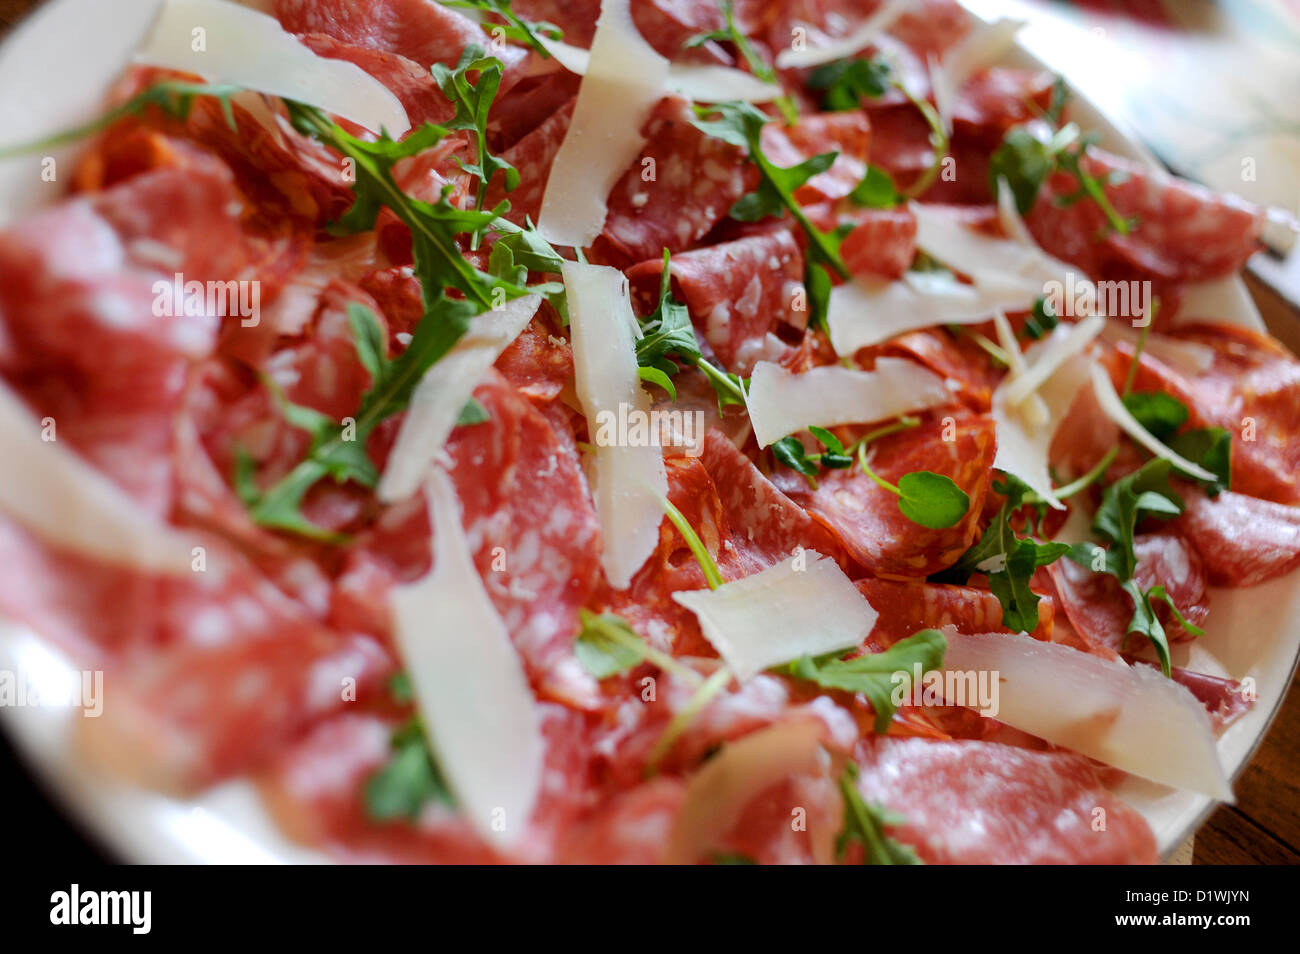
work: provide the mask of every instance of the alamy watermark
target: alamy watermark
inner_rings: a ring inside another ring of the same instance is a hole
[[[648,446],[681,449],[686,456],[697,457],[702,454],[707,430],[707,420],[704,411],[672,409],[644,411],[621,402],[616,411],[607,409],[596,412],[593,442],[600,447]]]
[[[186,281],[182,273],[175,273],[171,281],[163,280],[156,281],[151,288],[155,296],[151,310],[156,317],[209,316],[239,318],[241,327],[255,327],[260,323],[261,289],[259,280],[235,281]]]
[[[83,716],[87,718],[97,718],[103,713],[103,670],[84,670],[70,675],[68,679],[59,681],[58,685],[45,682],[38,683],[10,670],[0,670],[0,707],[13,707],[80,708]]]
[[[932,670],[924,673],[919,662],[914,664],[912,673],[902,669],[891,675],[891,700],[896,707],[908,704],[915,706],[959,706],[974,709],[987,718],[995,718],[999,711],[1000,672],[996,670]]]
[[[1153,297],[1151,281],[1094,281],[1070,271],[1065,274],[1065,281],[1054,280],[1046,282],[1043,287],[1044,296],[1058,317],[1084,317],[1092,315],[1129,319],[1134,327],[1143,327],[1150,322]]]

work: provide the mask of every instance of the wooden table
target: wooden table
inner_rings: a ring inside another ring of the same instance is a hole
[[[1195,864],[1300,864],[1300,694],[1295,682],[1267,738],[1236,785],[1238,805],[1220,807],[1196,835],[1194,857]],[[39,0],[0,0],[0,31],[1,33]],[[1280,315],[1277,302],[1259,301],[1272,327],[1282,330],[1287,322],[1300,329],[1294,315]],[[1297,341],[1293,335],[1280,334],[1295,349]]]

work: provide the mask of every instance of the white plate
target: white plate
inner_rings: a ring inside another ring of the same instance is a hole
[[[241,781],[227,783],[194,800],[183,801],[135,788],[87,770],[68,739],[77,715],[66,708],[0,708],[0,720],[30,764],[58,797],[122,858],[149,863],[235,862],[313,862],[327,858],[286,841],[269,818],[251,785]],[[51,0],[0,45],[0,129],[8,142],[25,141],[63,129],[94,116],[106,90],[146,31],[159,0]],[[1175,663],[1206,673],[1254,679],[1259,697],[1253,709],[1225,733],[1217,746],[1225,768],[1235,779],[1262,739],[1289,686],[1300,650],[1300,573],[1249,590],[1214,590],[1206,637],[1174,648]],[[1208,798],[1130,779],[1118,790],[1149,819],[1163,856],[1179,847],[1215,806]],[[70,663],[23,626],[0,625],[0,668],[53,686],[70,675]],[[40,156],[0,163],[0,223],[58,194],[58,187],[40,182]],[[1207,285],[1199,294],[1221,311],[1213,317],[1263,330],[1262,321],[1239,279]],[[1156,165],[1148,152],[1076,94],[1071,109],[1083,126],[1101,132],[1107,149]],[[1012,58],[1022,65],[1043,65],[1022,49]]]

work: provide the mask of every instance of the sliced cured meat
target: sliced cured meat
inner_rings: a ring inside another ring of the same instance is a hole
[[[486,205],[493,208],[504,199],[511,203],[505,217],[511,221],[521,225],[528,219],[537,220],[551,167],[567,132],[572,118],[575,100],[571,99],[506,151],[502,158],[511,163],[520,173],[520,181],[514,190],[506,192],[501,178],[494,179],[486,198]]]
[[[1107,655],[1119,652],[1125,641],[1128,625],[1133,615],[1133,601],[1124,593],[1115,577],[1104,573],[1095,573],[1068,560],[1060,560],[1051,569],[1061,606],[1075,630],[1090,647],[1104,647]],[[1133,578],[1144,592],[1157,585],[1162,586],[1190,623],[1200,626],[1209,615],[1209,594],[1206,587],[1206,571],[1196,551],[1180,533],[1163,530],[1156,533],[1140,534],[1135,537],[1134,547],[1138,560]],[[1173,617],[1164,601],[1157,601],[1155,607],[1169,640],[1173,642],[1191,639],[1191,634]]]
[[[429,68],[397,53],[369,47],[348,44],[324,33],[309,33],[298,37],[304,44],[321,56],[351,62],[379,81],[397,96],[407,114],[413,129],[417,129],[426,122],[441,123],[451,118],[455,111],[436,84]]]
[[[1201,558],[1209,581],[1217,585],[1252,586],[1285,574],[1300,565],[1300,507],[1284,505],[1225,490],[1212,500],[1196,489],[1183,488],[1186,512],[1172,525],[1186,537]]]
[[[496,362],[496,368],[515,388],[535,402],[544,403],[555,399],[573,377],[573,357],[571,348],[565,339],[556,335],[548,319],[540,313],[503,352]]]
[[[662,256],[665,247],[674,253],[684,251],[722,220],[736,201],[757,185],[758,172],[744,157],[743,150],[708,135],[691,124],[694,113],[687,101],[672,97],[661,102],[643,128],[647,142],[635,164],[617,181],[608,198],[608,211],[602,234],[596,241],[593,251],[610,264],[626,265]]]
[[[878,353],[911,358],[957,385],[957,395],[973,410],[984,413],[991,405],[992,393],[1004,375],[1004,371],[994,364],[989,356],[967,335],[956,336],[943,329],[927,329],[902,335],[879,347]],[[857,358],[865,367],[867,356],[860,352]]]
[[[557,66],[554,71],[525,79],[494,100],[490,113],[487,128],[490,149],[495,153],[503,153],[515,145],[577,96],[582,78]],[[527,168],[520,168],[521,174],[527,172]]]
[[[954,563],[976,538],[983,499],[991,486],[994,449],[994,430],[991,420],[982,416],[949,421],[951,441],[944,441],[945,422],[935,421],[879,440],[872,464],[878,476],[895,485],[903,474],[926,470],[951,478],[970,498],[969,512],[955,527],[939,530],[928,529],[911,522],[898,508],[898,498],[872,481],[860,468],[829,471],[820,476],[817,490],[810,489],[802,477],[788,470],[781,470],[776,484],[834,534],[853,558],[874,576],[898,579],[926,577]]]
[[[716,43],[709,43],[697,48],[687,48],[687,43],[700,34],[722,29],[725,25],[719,5],[689,0],[632,0],[630,7],[633,20],[639,32],[656,51],[670,60],[691,60],[714,61],[730,59],[719,51]]]
[[[797,548],[811,549],[828,556],[835,556],[841,551],[833,536],[770,482],[746,456],[719,430],[711,429],[706,438],[702,460],[717,490],[725,518],[736,542],[729,539],[723,545],[741,550],[752,562],[751,573],[777,563],[792,555]]]
[[[975,74],[959,89],[953,110],[954,129],[989,143],[989,151],[997,147],[1006,131],[1012,127],[1040,116],[1049,107],[1055,77],[1050,72],[997,67],[993,67]]]
[[[970,13],[956,0],[922,0],[912,5],[892,24],[889,31],[892,36],[908,45],[910,49],[924,61],[931,56],[939,57],[964,37],[972,29],[973,21]]]
[[[856,582],[858,589],[880,615],[868,640],[869,651],[882,651],[901,639],[927,628],[954,627],[958,633],[971,634],[1006,631],[1002,624],[1002,607],[996,596],[987,590],[969,586],[865,578]],[[1050,642],[1053,627],[1054,599],[1046,595],[1039,602],[1039,625],[1030,635]]]
[[[986,864],[1005,863],[1032,864],[1154,864],[1158,858],[1155,838],[1143,817],[1104,787],[1089,760],[1067,752],[1036,752],[992,742],[885,738],[863,742],[856,755],[861,768],[858,787],[866,801],[881,804],[907,818],[907,823],[889,831],[890,836],[913,847],[926,863]]]
[[[802,205],[838,199],[847,195],[860,183],[866,171],[866,163],[871,141],[871,124],[865,112],[847,111],[805,115],[795,124],[768,123],[762,130],[763,153],[777,166],[790,167],[819,154],[833,151],[838,154],[830,168],[810,179],[793,194]]]
[[[589,48],[595,32],[596,23],[601,7],[600,0],[514,0],[510,8],[521,17],[536,22],[549,22],[562,29],[564,42],[582,48]],[[639,4],[633,3],[634,8]]]
[[[796,310],[802,296],[803,255],[789,231],[783,229],[673,255],[670,270],[678,297],[686,303],[697,328],[727,370],[746,375],[764,351],[767,337],[781,323],[799,326],[807,322],[807,313]],[[629,280],[635,283],[642,300],[656,300],[663,266],[662,257],[638,264],[628,271]]]
[[[659,864],[664,862],[677,815],[685,795],[685,782],[677,778],[660,777],[617,795],[597,808],[567,832],[556,859],[565,864]]]
[[[852,230],[844,238],[840,249],[843,262],[856,277],[900,279],[911,265],[916,253],[917,224],[914,214],[905,207],[891,209],[853,209],[838,217],[841,224],[852,223]]]
[[[447,863],[478,864],[511,861],[544,862],[554,860],[556,842],[590,795],[587,786],[577,783],[585,774],[585,760],[581,751],[586,738],[580,714],[542,702],[539,707],[546,748],[542,789],[527,836],[507,853],[484,843],[450,807],[431,801],[416,820],[376,821],[367,815],[364,799],[365,783],[391,756],[390,738],[398,721],[389,715],[365,712],[348,713],[324,722],[276,759],[259,778],[259,787],[269,809],[291,837],[310,846],[329,850],[346,860],[358,863]]]
[[[429,0],[385,0],[359,5],[347,0],[274,0],[274,12],[286,30],[297,34],[322,33],[353,46],[399,54],[427,69],[435,62],[455,66],[464,48],[472,43],[491,50],[509,69],[521,63],[527,53],[522,48],[491,43],[491,39],[478,24],[447,7]]]
[[[249,260],[239,226],[240,202],[229,175],[219,164],[186,170],[164,169],[139,175],[101,193],[57,206],[0,235],[0,369],[27,399],[37,419],[51,418],[56,434],[152,509],[166,515],[171,501],[170,471],[171,419],[183,388],[187,366],[212,348],[220,315],[208,313],[206,302],[183,297],[177,310],[173,275],[183,273],[185,281],[234,280]],[[202,232],[181,225],[195,220],[207,223]]]
[[[1083,161],[1084,169],[1098,179],[1114,176],[1104,191],[1121,217],[1138,219],[1138,226],[1125,236],[1109,228],[1103,209],[1095,202],[1083,201],[1061,206],[1054,200],[1078,191],[1078,182],[1067,173],[1058,173],[1044,186],[1025,221],[1037,242],[1052,255],[1079,266],[1094,279],[1159,279],[1171,282],[1202,282],[1236,272],[1258,248],[1263,219],[1260,209],[1231,196],[1217,196],[1201,186],[1152,171],[1092,147]]]

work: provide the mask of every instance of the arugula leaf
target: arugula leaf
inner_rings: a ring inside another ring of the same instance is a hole
[[[842,442],[831,432],[821,427],[811,426],[807,430],[824,446],[825,452],[808,454],[802,442],[795,435],[789,435],[771,444],[774,456],[777,462],[794,470],[806,478],[813,490],[817,488],[817,477],[820,467],[835,469],[846,469],[852,466],[853,460],[846,452]]]
[[[828,111],[847,111],[861,108],[863,99],[875,99],[885,95],[892,86],[892,73],[888,63],[864,58],[846,58],[821,65],[810,73],[807,80],[808,87],[821,92],[821,107]]]
[[[514,191],[520,180],[520,172],[504,158],[492,155],[488,148],[486,133],[489,111],[500,86],[503,70],[499,59],[485,56],[482,47],[471,43],[463,51],[456,67],[452,69],[441,63],[432,64],[432,73],[442,92],[455,108],[455,116],[445,123],[445,128],[470,132],[474,136],[476,161],[472,163],[459,160],[460,167],[478,179],[476,207],[481,209],[492,178],[499,172],[503,173],[505,191]],[[470,83],[470,72],[478,73],[477,83]]]
[[[724,29],[704,32],[688,39],[683,45],[685,49],[698,47],[709,41],[732,43],[740,53],[752,73],[763,82],[780,87],[781,82],[774,68],[761,57],[749,39],[736,23],[734,15],[734,6],[732,0],[717,0],[717,6],[724,18]],[[793,125],[798,119],[797,107],[788,95],[780,95],[775,101],[787,124]]]
[[[1040,339],[1056,328],[1059,323],[1059,319],[1049,299],[1041,295],[1034,303],[1025,324],[1024,329],[1027,335],[1034,340]]]
[[[926,471],[913,472],[903,475],[896,486],[877,475],[867,463],[865,442],[858,445],[859,464],[864,473],[878,485],[898,497],[900,512],[914,523],[932,529],[941,529],[954,526],[966,515],[970,506],[969,496],[949,477]]]
[[[1023,125],[1008,130],[1001,145],[995,150],[990,160],[989,177],[991,188],[997,193],[999,180],[1005,180],[1016,201],[1016,207],[1023,216],[1029,213],[1043,184],[1055,171],[1067,172],[1080,184],[1075,193],[1057,198],[1058,204],[1066,206],[1086,198],[1096,202],[1105,215],[1110,228],[1122,235],[1127,235],[1136,227],[1137,221],[1121,217],[1104,192],[1104,183],[1083,169],[1081,163],[1088,146],[1098,140],[1093,134],[1084,135],[1076,123],[1070,123],[1055,131],[1045,140],[1036,135],[1032,127]]]
[[[731,405],[745,406],[745,381],[737,375],[725,372],[703,358],[687,306],[675,300],[671,293],[670,252],[665,248],[659,300],[655,311],[640,321],[642,336],[636,343],[636,353],[643,377],[665,388],[675,400],[675,388],[669,380],[681,370],[669,356],[673,356],[701,371],[714,391],[720,411]]]
[[[485,13],[497,15],[506,21],[504,25],[496,24],[489,25],[502,28],[506,38],[529,46],[545,59],[551,58],[549,52],[539,38],[541,36],[556,40],[562,39],[563,31],[556,25],[548,21],[531,21],[518,16],[511,8],[511,0],[438,0],[445,6],[456,8],[477,10]]]
[[[486,407],[479,401],[471,396],[462,409],[456,422],[457,427],[476,425],[490,420],[490,415]]]
[[[418,718],[413,718],[395,730],[392,739],[392,754],[387,762],[366,780],[363,792],[364,806],[368,816],[375,821],[415,820],[427,802],[434,801],[454,807],[454,800],[437,764],[429,750]]]
[[[1103,493],[1102,501],[1093,519],[1092,530],[1112,545],[1108,552],[1107,568],[1123,582],[1132,578],[1136,565],[1134,538],[1137,523],[1145,514],[1167,518],[1180,514],[1184,507],[1183,500],[1172,488],[1169,481],[1172,466],[1167,459],[1154,458],[1138,470],[1109,485]]]
[[[1166,393],[1158,392],[1133,392],[1125,395],[1121,400],[1124,406],[1142,426],[1160,441],[1167,441],[1187,420],[1189,416],[1188,408],[1176,398]]]
[[[852,658],[839,658],[834,654],[817,658],[804,656],[776,670],[789,676],[811,682],[825,688],[865,694],[875,713],[875,730],[878,734],[886,732],[896,710],[892,697],[895,686],[895,673],[906,673],[911,679],[916,663],[921,665],[923,674],[941,667],[947,644],[942,632],[928,628],[899,641],[884,652],[863,654]]]
[[[923,864],[913,849],[886,834],[886,829],[906,824],[908,819],[879,805],[865,803],[857,787],[858,770],[855,763],[848,762],[838,784],[845,804],[844,828],[836,840],[837,859],[843,864],[849,846],[855,842],[862,845],[864,852],[863,864],[880,865],[918,865]]]
[[[899,193],[890,174],[879,167],[869,164],[862,180],[849,195],[850,200],[861,207],[889,209],[896,207],[904,201],[904,197]]]
[[[575,654],[582,665],[596,679],[604,679],[631,669],[646,659],[646,644],[624,619],[614,614],[595,615],[584,609],[579,615],[582,627],[574,643]]]
[[[755,865],[759,863],[750,856],[742,853],[730,852],[714,852],[711,856],[711,860],[714,865]]]
[[[813,223],[794,198],[793,192],[815,174],[814,170],[823,169],[835,158],[831,153],[823,153],[788,169],[773,164],[764,154],[762,141],[763,127],[772,118],[752,103],[720,103],[707,107],[696,107],[694,125],[698,130],[749,152],[749,159],[759,169],[759,189],[741,198],[732,208],[733,216],[763,217],[786,209],[810,240],[805,261],[805,285],[809,286],[810,299],[823,300],[829,295],[828,278],[815,276],[817,266],[831,270],[847,281],[850,277],[849,268],[840,255],[841,235],[820,230]],[[813,322],[823,321],[824,313],[814,311]]]
[[[168,117],[180,121],[188,119],[196,99],[201,97],[217,99],[226,122],[232,130],[238,129],[232,103],[233,97],[243,91],[242,87],[226,84],[208,84],[179,81],[162,81],[140,92],[127,101],[84,124],[35,141],[0,148],[0,160],[23,154],[50,150],[78,141],[108,128],[122,118],[143,114],[151,107],[156,107]]]
[[[1215,497],[1230,486],[1231,460],[1231,434],[1223,428],[1213,427],[1188,431],[1174,437],[1168,444],[1172,450],[1216,475],[1216,481],[1199,481],[1210,497]]]
[[[1030,589],[1030,581],[1036,568],[1049,565],[1070,552],[1070,545],[1054,542],[1040,543],[1032,538],[1017,536],[1012,525],[1016,515],[1026,504],[1039,508],[1039,520],[1044,505],[1037,501],[1029,487],[1013,475],[1004,474],[1003,481],[994,483],[993,490],[1006,498],[997,514],[976,543],[950,568],[930,577],[931,581],[963,585],[975,573],[984,573],[992,591],[1002,605],[1002,625],[1008,629],[1019,632],[1031,632],[1038,627],[1040,597]]]

